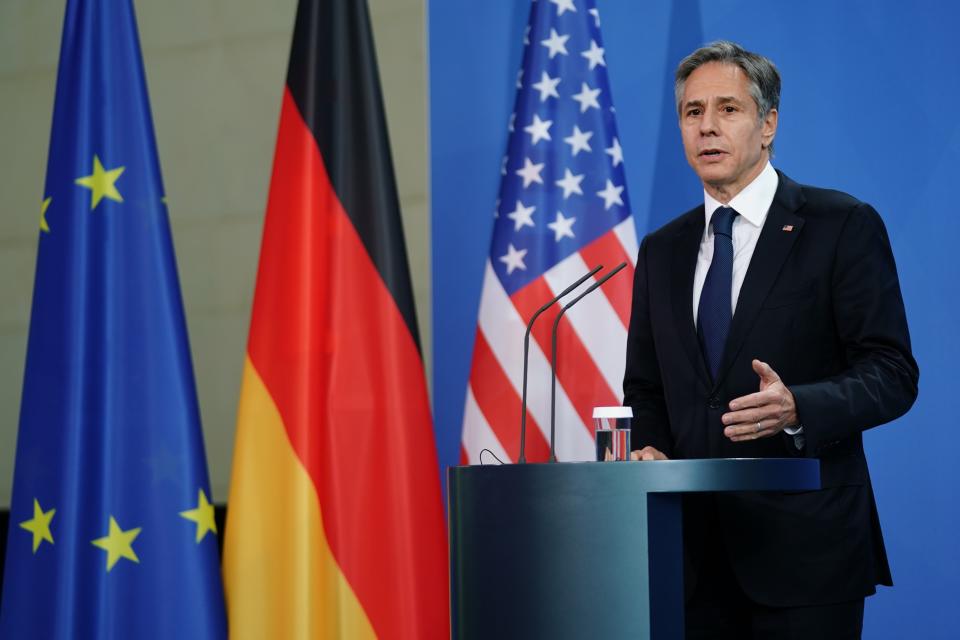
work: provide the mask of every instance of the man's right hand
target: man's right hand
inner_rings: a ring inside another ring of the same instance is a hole
[[[669,458],[652,446],[647,446],[642,449],[632,451],[629,458],[634,461],[668,460]]]

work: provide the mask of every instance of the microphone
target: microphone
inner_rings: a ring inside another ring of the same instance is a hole
[[[519,464],[526,463],[525,454],[526,419],[527,391],[529,348],[529,339],[533,324],[541,314],[592,276],[604,268],[599,265],[566,288],[558,295],[544,305],[534,313],[527,325],[524,340],[524,346],[522,380],[521,426],[520,435],[520,451],[518,459]]]
[[[551,343],[551,402],[550,425],[550,462],[556,462],[555,443],[556,385],[556,365],[557,337],[559,322],[567,310],[587,295],[601,286],[625,267],[627,263],[623,262],[563,307],[556,317],[553,325]]]

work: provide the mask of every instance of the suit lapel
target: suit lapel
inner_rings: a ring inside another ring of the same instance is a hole
[[[739,294],[735,313],[732,319],[715,388],[723,381],[741,349],[746,338],[754,324],[759,311],[778,277],[781,269],[802,230],[804,219],[795,213],[805,202],[799,185],[778,171],[780,183],[753,254]]]
[[[671,286],[674,317],[682,345],[695,370],[709,385],[710,377],[701,350],[693,318],[693,282],[699,249],[704,229],[704,208],[702,205],[687,214],[687,221],[674,238],[671,275]]]

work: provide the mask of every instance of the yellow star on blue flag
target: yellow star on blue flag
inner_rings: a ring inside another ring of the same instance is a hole
[[[214,517],[215,513],[214,506],[209,502],[202,488],[198,492],[198,507],[180,512],[179,516],[196,523],[196,542],[200,542],[209,530],[215,535],[217,532],[216,522]]]
[[[83,176],[75,180],[76,184],[91,189],[91,210],[95,209],[104,197],[117,202],[124,202],[122,197],[116,186],[117,181],[126,168],[122,166],[106,171],[96,153],[93,157],[93,172],[89,175]]]
[[[50,228],[46,219],[46,213],[53,199],[48,197],[43,200],[41,205],[40,220],[40,230],[45,233],[50,233]]]
[[[50,528],[51,521],[55,513],[56,509],[43,510],[38,501],[34,498],[33,509],[33,518],[20,523],[21,528],[31,533],[33,538],[32,545],[33,553],[36,553],[42,541],[45,541],[54,544],[54,540]]]
[[[108,573],[122,557],[139,564],[139,559],[132,547],[133,542],[141,532],[141,527],[133,528],[124,532],[113,517],[109,516],[108,535],[91,541],[93,545],[107,551],[106,569]]]

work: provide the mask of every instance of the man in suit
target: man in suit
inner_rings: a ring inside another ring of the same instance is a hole
[[[676,75],[678,115],[687,160],[703,182],[704,203],[647,236],[641,244],[635,277],[624,384],[625,403],[634,409],[633,459],[803,456],[820,459],[822,490],[803,492],[718,494],[691,497],[684,503],[687,633],[690,638],[860,638],[864,597],[875,592],[875,584],[892,584],[862,443],[862,431],[905,414],[916,397],[919,372],[913,358],[895,264],[884,225],[873,207],[843,193],[800,185],[769,165],[778,119],[780,76],[771,61],[729,42],[717,42],[697,50],[681,62]]]

